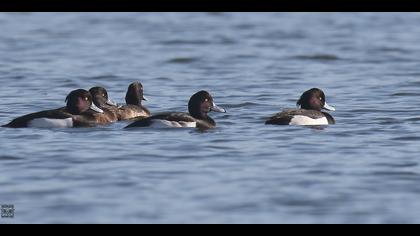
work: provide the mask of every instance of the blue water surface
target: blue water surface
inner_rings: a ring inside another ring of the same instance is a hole
[[[14,204],[16,216],[12,219],[0,218],[0,223],[183,223],[420,223],[420,148],[420,111],[418,107],[420,94],[420,13],[383,13],[1,13],[0,21],[0,124],[6,124],[13,118],[37,111],[61,107],[68,92],[74,89],[105,86],[114,100],[123,103],[126,89],[132,81],[141,81],[150,100],[144,104],[154,113],[164,111],[186,111],[189,97],[203,88],[211,92],[216,102],[228,110],[227,114],[212,114],[218,125],[216,129],[205,132],[189,129],[147,129],[123,130],[128,122],[115,123],[105,127],[70,129],[0,129],[0,204]],[[338,124],[322,129],[264,125],[265,118],[285,108],[293,108],[301,93],[313,87],[323,88],[329,103],[338,109],[332,113]]]

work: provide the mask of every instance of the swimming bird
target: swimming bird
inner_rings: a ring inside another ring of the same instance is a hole
[[[324,93],[321,89],[313,88],[303,93],[297,103],[297,105],[301,107],[298,109],[287,109],[282,112],[278,113],[267,120],[265,124],[276,125],[304,125],[315,126],[324,125],[335,124],[335,119],[331,115],[321,110],[335,111],[335,108],[327,104]]]
[[[8,124],[2,127],[17,128],[33,127],[38,128],[57,128],[80,127],[86,127],[95,126],[98,122],[95,117],[95,113],[96,115],[104,112],[93,103],[91,94],[87,91],[82,89],[78,89],[71,92],[66,98],[66,107],[29,114],[15,119]]]
[[[215,104],[211,95],[206,91],[199,91],[191,97],[189,101],[188,106],[189,113],[177,112],[171,112],[163,113],[139,120],[133,123],[125,128],[143,127],[147,127],[151,126],[158,127],[171,127],[184,128],[189,127],[193,128],[208,129],[216,127],[216,122],[207,114],[212,111],[225,113],[227,111],[220,107]]]
[[[142,105],[142,101],[147,101],[147,100],[144,96],[144,89],[142,84],[138,82],[133,82],[135,83],[130,84],[127,90],[126,97],[125,96],[126,104],[126,105],[121,106],[118,111],[118,119],[121,120],[128,120],[136,118],[145,118],[150,116],[151,114],[149,110],[145,107]]]
[[[93,87],[88,91],[92,94],[92,99],[95,105],[104,111],[102,114],[96,114],[97,118],[101,124],[104,124],[113,122],[118,121],[118,116],[119,108],[117,104],[111,100],[106,89],[102,87]]]

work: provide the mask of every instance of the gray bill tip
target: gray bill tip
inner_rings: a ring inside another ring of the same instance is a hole
[[[108,99],[106,103],[108,105],[114,106],[118,106],[117,103],[116,103],[110,99]]]
[[[335,108],[331,106],[326,103],[325,104],[323,108],[326,110],[331,111],[336,111],[336,109]]]
[[[96,106],[93,102],[92,105],[91,104],[90,109],[98,113],[104,113],[104,111]]]
[[[226,110],[223,108],[218,106],[214,103],[213,102],[213,106],[211,110],[215,112],[226,113]]]

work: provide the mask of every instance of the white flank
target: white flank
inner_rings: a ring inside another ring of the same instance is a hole
[[[62,119],[54,119],[42,118],[38,118],[40,119],[35,119],[29,122],[29,127],[38,128],[69,128],[73,127],[73,122],[72,118]]]
[[[318,125],[328,125],[328,121],[326,117],[315,119],[305,116],[297,115],[291,119],[290,124],[291,125],[313,126]]]
[[[177,122],[175,121],[171,121],[156,119],[158,120],[153,120],[151,127],[156,128],[165,128],[169,127],[178,128],[195,128],[196,126],[196,122],[187,122],[181,121]]]

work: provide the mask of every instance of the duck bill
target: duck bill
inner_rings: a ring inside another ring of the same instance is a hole
[[[214,103],[213,104],[213,108],[212,106],[211,111],[223,113],[226,113],[226,110],[225,109],[218,106]]]
[[[91,104],[90,109],[98,113],[104,113],[104,111],[96,106],[93,102],[92,105]]]
[[[116,103],[110,99],[109,98],[106,102],[107,105],[114,106],[118,106],[117,103]]]
[[[326,103],[325,104],[323,108],[324,109],[330,111],[336,111],[336,109],[335,108],[331,106]]]

